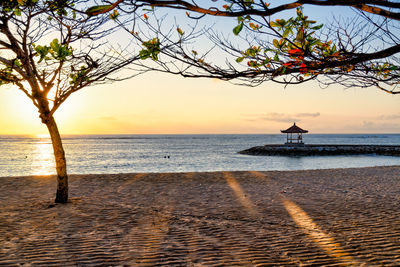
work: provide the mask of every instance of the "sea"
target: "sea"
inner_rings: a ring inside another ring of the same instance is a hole
[[[259,156],[241,155],[236,152],[255,146],[267,144],[284,144],[286,135],[262,134],[207,134],[205,135],[68,135],[62,137],[67,159],[68,173],[73,174],[102,174],[152,172],[198,172],[221,171],[239,171],[256,170],[260,171],[275,170],[296,170],[342,168],[395,165],[400,165],[400,157],[372,155],[334,156]],[[51,142],[48,137],[39,137],[0,135],[0,177],[11,176],[42,175],[55,174],[55,165]],[[388,145],[400,145],[400,134],[308,134],[303,137],[304,142],[308,144],[365,144]]]

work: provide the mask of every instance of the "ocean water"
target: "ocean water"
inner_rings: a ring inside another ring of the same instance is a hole
[[[285,142],[285,135],[277,135],[92,135],[64,136],[63,140],[67,158],[68,170],[70,174],[154,172],[186,172],[209,171],[261,170],[295,170],[360,167],[394,165],[400,165],[400,157],[369,155],[347,156],[318,156],[296,157],[272,156],[257,156],[241,155],[236,152],[255,146],[267,144],[281,144]],[[55,166],[50,139],[19,136],[0,136],[0,177],[8,176],[55,174]],[[400,145],[400,134],[306,134],[303,142],[310,144],[371,144]]]

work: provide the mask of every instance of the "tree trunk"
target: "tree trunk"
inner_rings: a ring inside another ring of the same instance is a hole
[[[56,164],[57,178],[57,190],[55,202],[58,203],[67,203],[68,199],[68,179],[66,165],[66,160],[61,138],[58,129],[57,125],[53,116],[51,114],[47,119],[45,123],[47,127],[51,137],[55,159]]]

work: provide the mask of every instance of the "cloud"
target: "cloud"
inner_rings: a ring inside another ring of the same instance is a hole
[[[378,120],[396,120],[400,119],[400,114],[393,114],[391,115],[382,115],[377,117]]]
[[[373,128],[375,127],[375,123],[371,121],[363,121],[362,126],[362,128]]]
[[[299,113],[294,116],[301,117],[318,117],[320,116],[320,112],[315,112],[317,113]]]
[[[252,121],[266,121],[283,122],[287,123],[288,122],[298,122],[302,120],[304,118],[309,118],[318,117],[320,116],[320,112],[316,112],[314,113],[299,113],[295,114],[275,113],[270,113],[255,115],[244,115],[248,118],[245,120]]]

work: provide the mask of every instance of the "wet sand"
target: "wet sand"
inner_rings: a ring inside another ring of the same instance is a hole
[[[91,266],[105,265],[150,266],[296,266],[319,265],[338,266],[344,265],[367,266],[375,265],[400,266],[400,166],[384,167],[278,172],[233,172],[99,175],[70,175],[70,203],[52,205],[56,186],[55,177],[12,177],[0,178],[0,265]]]

